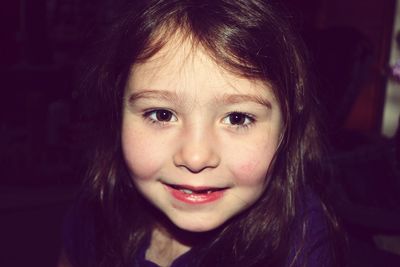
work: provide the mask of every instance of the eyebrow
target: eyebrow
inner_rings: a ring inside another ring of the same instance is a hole
[[[128,99],[128,103],[132,104],[135,102],[140,99],[160,99],[165,100],[169,102],[173,102],[175,103],[180,102],[180,97],[176,94],[168,91],[156,90],[142,90],[142,91],[131,93]]]
[[[271,110],[272,106],[271,102],[264,98],[259,96],[254,95],[236,94],[226,94],[224,95],[223,95],[220,101],[225,104],[235,104],[245,102],[254,102],[259,104],[265,106]],[[220,99],[217,99],[218,103],[219,102],[218,100]]]
[[[170,102],[174,103],[178,103],[182,102],[182,98],[175,93],[167,91],[159,90],[141,90],[143,91],[134,92],[129,96],[128,101],[131,105],[135,102],[140,99],[161,99]],[[221,103],[225,105],[229,105],[241,103],[246,102],[253,102],[265,106],[270,109],[272,108],[272,103],[263,97],[258,96],[254,95],[238,94],[225,94],[220,97],[215,97],[215,103]]]

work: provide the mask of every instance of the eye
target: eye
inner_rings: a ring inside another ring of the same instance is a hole
[[[239,112],[233,112],[231,113],[223,119],[223,123],[238,126],[247,126],[253,123],[255,120],[253,117],[247,114]]]
[[[153,110],[145,112],[143,116],[154,122],[172,122],[177,121],[177,119],[176,117],[171,111],[163,109],[156,109],[158,110]]]

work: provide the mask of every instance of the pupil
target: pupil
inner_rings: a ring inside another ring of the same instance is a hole
[[[156,114],[157,120],[162,121],[168,121],[170,120],[172,116],[171,112],[164,110],[160,110],[159,112],[158,110]]]
[[[238,113],[234,113],[230,115],[229,119],[231,124],[235,125],[239,125],[244,124],[245,120],[245,116],[242,114]]]

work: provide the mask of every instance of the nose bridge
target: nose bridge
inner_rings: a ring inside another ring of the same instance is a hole
[[[203,121],[196,121],[185,126],[182,130],[179,142],[179,148],[177,152],[174,156],[174,161],[176,166],[183,167],[191,171],[196,173],[208,168],[214,168],[218,166],[220,159],[217,148],[217,139],[215,135],[214,128]]]

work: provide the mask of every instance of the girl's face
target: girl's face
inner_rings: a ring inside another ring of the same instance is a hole
[[[214,229],[249,207],[261,196],[267,185],[266,174],[278,145],[282,123],[280,108],[269,86],[264,83],[235,76],[220,67],[199,47],[193,48],[189,41],[175,46],[172,41],[146,62],[134,65],[129,76],[125,94],[122,129],[122,145],[124,157],[134,183],[140,192],[159,209],[178,227],[189,231],[200,232]]]

